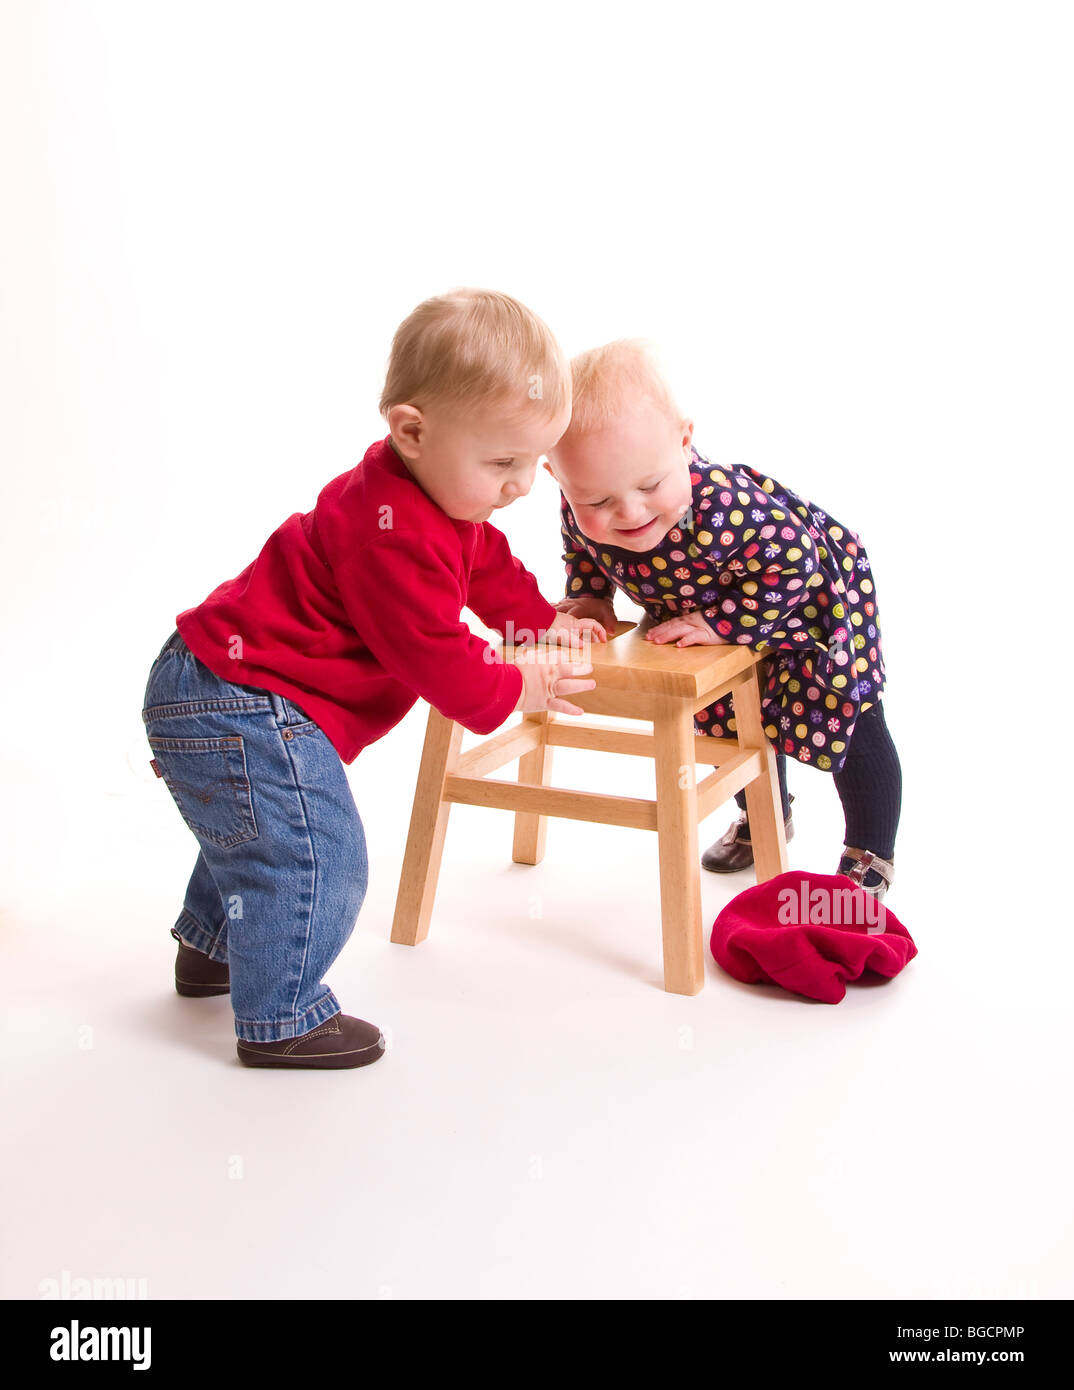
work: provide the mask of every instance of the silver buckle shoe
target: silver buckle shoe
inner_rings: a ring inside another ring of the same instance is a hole
[[[840,859],[849,858],[855,861],[848,869],[836,870],[881,902],[892,883],[894,875],[894,862],[876,855],[872,852],[855,847],[844,846]],[[872,887],[865,885],[864,880],[870,870],[875,871],[882,880],[880,884]]]

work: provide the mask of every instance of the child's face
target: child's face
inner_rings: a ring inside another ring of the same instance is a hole
[[[478,523],[486,522],[494,511],[529,493],[538,464],[565,431],[570,417],[569,407],[553,418],[541,414],[528,402],[517,409],[473,408],[432,404],[420,412],[412,406],[394,406],[388,413],[393,445],[422,489],[450,518]]]
[[[689,507],[693,496],[690,476],[692,420],[674,424],[649,401],[629,405],[611,424],[592,434],[567,440],[551,449],[549,471],[556,478],[582,532],[591,540],[642,553],[656,548]]]

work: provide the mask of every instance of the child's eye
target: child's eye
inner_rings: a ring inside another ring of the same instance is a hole
[[[610,499],[607,498],[600,501],[588,504],[584,504],[589,508],[594,509],[602,507],[606,505]]]
[[[500,468],[513,466],[515,459],[506,459],[504,460],[499,460],[493,461],[493,466]]]

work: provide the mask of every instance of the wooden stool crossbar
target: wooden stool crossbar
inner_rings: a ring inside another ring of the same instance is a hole
[[[644,628],[620,623],[613,640],[586,649],[598,688],[569,698],[589,714],[651,722],[652,733],[627,730],[595,720],[541,713],[523,715],[518,723],[461,754],[462,726],[430,709],[391,936],[393,942],[414,945],[427,937],[451,804],[477,805],[514,812],[513,862],[536,865],[544,855],[547,816],[654,830],[658,835],[665,991],[694,995],[704,984],[704,949],[701,914],[698,824],[738,791],[745,790],[758,883],[786,870],[787,856],[774,750],[762,727],[758,668],[763,658],[747,647],[721,645],[680,648],[649,643],[642,635]],[[554,787],[549,782],[552,749],[557,746],[653,758],[656,775],[656,800]],[[694,732],[694,714],[728,694],[733,702],[736,738],[701,737]],[[518,758],[518,780],[495,780],[486,775]],[[715,768],[698,783],[696,769],[698,763]]]

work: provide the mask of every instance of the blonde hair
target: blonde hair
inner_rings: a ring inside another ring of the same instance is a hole
[[[469,288],[458,288],[420,303],[395,331],[379,408],[383,417],[395,404],[408,403],[421,409],[433,402],[463,405],[525,405],[527,401],[540,401],[550,418],[571,405],[570,371],[565,355],[545,322],[514,298],[503,293]]]
[[[653,348],[645,339],[619,339],[571,358],[572,386],[572,417],[565,437],[589,434],[604,427],[620,414],[629,401],[647,399],[677,427],[684,418],[663,377]]]

